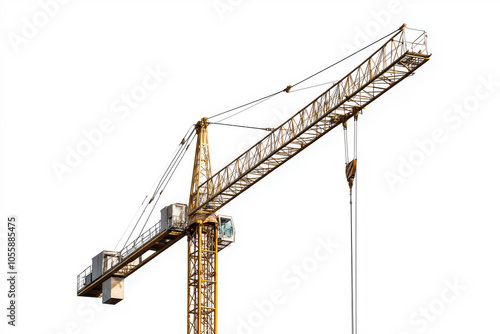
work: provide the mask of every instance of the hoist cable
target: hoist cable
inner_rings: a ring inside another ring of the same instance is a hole
[[[358,320],[358,310],[357,303],[358,305],[357,294],[357,250],[358,252],[357,243],[358,238],[357,233],[357,183],[358,179],[357,160],[357,137],[358,135],[357,130],[358,122],[356,114],[354,121],[354,158],[356,161],[356,172],[354,180],[354,223],[352,217],[352,188],[351,191],[351,264],[352,306],[352,312],[353,330],[352,334],[357,334]]]
[[[345,164],[347,165],[349,162],[348,142],[347,131],[347,126],[344,126],[344,139],[345,157]]]
[[[249,106],[246,110],[253,107],[259,103],[256,102],[262,102],[283,92],[291,92],[290,89],[302,83],[323,72],[329,69],[350,58],[377,43],[388,37],[401,29],[400,27],[392,32],[367,45],[364,47],[334,63],[311,75],[303,79],[292,85],[288,86],[284,89],[255,100],[244,104],[216,114],[207,118],[209,119],[226,114],[244,107]],[[234,116],[244,111],[244,110],[235,114]],[[251,105],[255,103],[255,105]]]
[[[275,95],[277,94],[272,94],[274,95],[271,95],[259,100],[254,104],[232,115],[230,115],[218,121],[219,122],[223,122],[223,121],[233,117],[237,115],[242,113],[243,112],[260,104],[266,101]]]
[[[349,187],[349,202],[350,210],[349,208],[350,218],[350,270],[351,280],[350,284],[351,290],[351,326],[352,334],[356,334],[356,328],[355,305],[355,299],[354,290],[355,292],[354,283],[354,254],[353,231],[354,233],[353,224],[353,218],[352,187]],[[344,141],[346,169],[349,163],[348,141],[347,124],[344,124]]]
[[[147,208],[149,205],[149,203],[147,203],[138,219],[137,220],[135,225],[124,244],[124,247],[126,247],[132,235],[145,212]]]
[[[356,289],[355,268],[355,244],[353,241],[355,237],[355,231],[353,223],[352,194],[352,188],[350,188],[350,219],[351,241],[351,308],[352,334],[357,334],[357,314],[356,293]]]
[[[349,183],[350,229],[350,245],[351,249],[350,255],[351,283],[350,281],[351,289],[351,326],[352,334],[357,334],[358,321],[357,316],[358,312],[357,301],[357,227],[357,180],[358,176],[357,169],[357,141],[358,131],[357,126],[358,116],[355,114],[354,119],[353,160],[349,162],[348,138],[347,123],[344,123],[344,142],[346,166],[346,176],[348,176],[348,183],[350,175],[347,175],[347,169],[349,165],[352,168],[353,161],[355,167],[354,180],[354,210],[353,207],[353,198],[352,183]]]
[[[148,196],[146,195],[144,199],[133,216],[120,238],[116,245],[115,245],[114,249],[115,251],[118,247],[121,241],[125,235],[129,228],[132,223],[134,222],[135,218],[139,212],[142,207]]]
[[[327,82],[310,86],[293,90],[290,90],[289,93],[297,92],[300,91],[304,90],[321,86],[329,84],[333,84],[339,82],[337,81],[331,81]]]
[[[206,119],[210,119],[230,112],[241,108],[255,103],[263,100],[268,99],[282,92],[281,90],[279,91],[261,98],[255,100],[251,102],[246,103],[237,107],[233,108],[209,117]],[[246,110],[249,108],[245,109]]]
[[[254,129],[267,131],[271,131],[274,129],[270,128],[266,128],[250,126],[241,125],[222,123],[216,122],[212,122],[208,124],[210,124],[226,126],[243,128]]]
[[[143,209],[141,214],[137,220],[125,243],[124,244],[124,248],[128,243],[139,223],[147,209],[149,205],[155,198],[158,191],[165,179],[172,169],[172,167],[176,162],[179,158],[179,155],[186,146],[187,142],[186,137],[189,139],[192,135],[194,131],[193,125],[191,126],[176,150],[168,165],[168,166],[163,174],[160,179],[156,184],[157,184],[156,188],[150,199],[146,204]],[[142,207],[142,203],[140,209]]]
[[[176,151],[170,161],[170,163],[166,169],[160,180],[160,181],[157,182],[157,186],[154,193],[153,194],[152,199],[157,193],[160,185],[166,176],[166,175],[172,164],[175,160],[178,155],[182,150],[186,143],[188,138],[192,135],[195,130],[194,125],[190,125],[192,126],[190,127],[181,141]]]
[[[254,101],[256,103],[234,114],[229,116],[222,119],[217,122],[210,122],[210,124],[214,124],[225,125],[220,123],[221,122],[237,115],[242,113],[247,110],[256,106],[259,104],[264,102],[271,98],[273,95],[265,97],[265,98]],[[331,81],[324,83],[310,86],[294,90],[290,90],[289,93],[297,92],[299,91],[313,88],[329,84],[335,83],[338,81]],[[268,128],[254,128],[257,129],[268,130]],[[254,102],[252,102],[248,104],[252,104]],[[239,126],[242,127],[246,127],[244,126]]]
[[[377,43],[391,35],[397,31],[398,31],[402,28],[398,28],[392,32],[362,48],[355,52],[332,64],[321,70],[302,80],[292,85],[292,87],[296,86],[311,78],[344,61],[362,51]]]
[[[158,177],[149,190],[147,194],[134,215],[130,221],[116,245],[114,249],[115,250],[117,249],[120,243],[133,222],[134,222],[137,215],[146,201],[146,200],[153,190],[153,188],[159,184],[165,174],[168,170],[171,163],[179,150],[181,149],[185,142],[185,140],[189,133],[193,127],[192,125],[188,130],[183,138],[183,139],[178,146],[178,147],[174,152],[168,162],[163,169],[164,170]],[[147,202],[146,206],[149,204]],[[154,195],[151,197],[154,198]]]
[[[160,198],[163,191],[166,187],[170,181],[170,180],[174,174],[187,151],[195,137],[193,136],[194,137],[190,137],[189,141],[179,161],[175,167],[174,168],[168,179],[164,184],[160,192],[160,196],[157,197],[155,202],[149,213],[149,214],[144,223],[139,234],[139,236],[141,235],[146,225]]]
[[[195,132],[193,128],[187,140],[183,144],[183,149],[179,151],[181,154],[177,156],[172,165],[173,167],[169,169],[169,172],[165,176],[162,181],[157,188],[157,190],[161,189],[159,197],[155,195],[159,192],[156,191],[154,195],[150,200],[149,205],[156,197],[156,201],[150,211],[148,216],[145,220],[140,232],[139,232],[138,236],[141,235],[158,201],[166,186],[169,182],[183,158],[187,151],[191,143],[194,138],[195,137],[191,135]],[[146,207],[145,209],[144,211],[146,211]]]

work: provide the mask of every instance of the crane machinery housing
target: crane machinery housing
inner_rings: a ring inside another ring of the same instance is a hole
[[[188,277],[187,334],[217,334],[217,319],[218,253],[235,241],[235,229],[233,219],[229,216],[220,215],[219,210],[252,186],[337,126],[346,124],[352,118],[356,119],[367,106],[404,79],[411,75],[431,58],[427,48],[427,34],[420,30],[414,40],[407,37],[407,29],[404,25],[389,35],[389,39],[363,62],[294,115],[216,173],[212,173],[207,127],[211,124],[208,117],[197,122],[189,136],[182,141],[183,155],[196,134],[196,149],[188,204],[175,203],[161,209],[161,219],[131,242],[126,244],[120,251],[104,251],[92,258],[92,264],[77,276],[77,296],[101,298],[104,304],[115,304],[123,299],[123,280],[183,238],[187,236],[188,252]],[[346,174],[351,188],[355,174],[356,161],[346,162]],[[288,93],[293,86],[289,86],[283,91]]]

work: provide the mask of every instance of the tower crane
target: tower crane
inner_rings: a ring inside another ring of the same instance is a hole
[[[416,39],[408,39],[406,24],[390,34],[387,41],[359,65],[282,124],[274,129],[270,133],[217,172],[212,174],[207,127],[212,123],[206,117],[197,122],[192,131],[181,143],[185,149],[179,156],[184,154],[196,134],[196,150],[188,204],[172,204],[162,209],[160,221],[131,242],[126,244],[121,251],[104,251],[92,258],[92,264],[77,276],[77,296],[101,297],[104,304],[115,304],[123,299],[123,280],[183,238],[187,236],[188,254],[188,273],[187,277],[188,291],[187,328],[188,334],[217,334],[217,319],[218,253],[234,242],[234,226],[232,217],[220,215],[219,211],[231,201],[330,131],[340,125],[346,126],[351,118],[357,119],[367,106],[404,79],[411,75],[431,58],[427,50],[427,34],[422,31]],[[346,161],[346,175],[351,188],[355,174],[356,160]],[[289,86],[283,91],[288,93],[293,86]]]

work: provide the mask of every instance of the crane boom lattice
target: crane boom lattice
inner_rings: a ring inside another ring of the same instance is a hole
[[[200,185],[198,204],[190,202],[190,213],[196,212],[204,207],[209,206],[217,211],[240,194],[331,130],[346,121],[398,83],[410,75],[431,58],[427,53],[426,37],[425,33],[412,41],[407,42],[404,25],[394,36],[361,64],[313,101],[256,144],[214,175],[206,182]]]
[[[123,299],[123,280],[131,274],[186,236],[188,245],[187,334],[217,334],[218,253],[234,241],[234,226],[231,216],[217,215],[219,210],[242,193],[337,126],[346,124],[352,117],[357,118],[364,108],[414,72],[429,60],[431,55],[427,51],[427,36],[424,31],[414,39],[408,39],[404,24],[379,48],[357,67],[253,146],[216,173],[212,175],[207,128],[209,124],[206,117],[196,124],[197,143],[188,205],[177,203],[162,208],[160,221],[119,251],[103,251],[94,257],[91,265],[77,276],[77,296],[103,297],[103,303],[115,304]],[[353,181],[357,158],[350,165],[347,159],[346,177]],[[289,92],[292,85],[284,91]],[[184,149],[189,147],[190,140]]]

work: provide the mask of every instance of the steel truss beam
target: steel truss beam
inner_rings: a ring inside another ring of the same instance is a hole
[[[189,205],[189,214],[191,215],[207,207],[217,211],[233,199],[328,132],[349,119],[365,107],[412,73],[429,59],[427,52],[425,32],[414,41],[407,41],[404,26],[394,36],[360,65],[288,120],[256,144],[191,192],[200,196],[192,196]]]
[[[204,223],[198,222],[192,224],[190,229],[187,234],[188,238],[188,334],[213,334],[217,333],[217,269],[218,249],[217,240],[218,238],[217,223]]]

